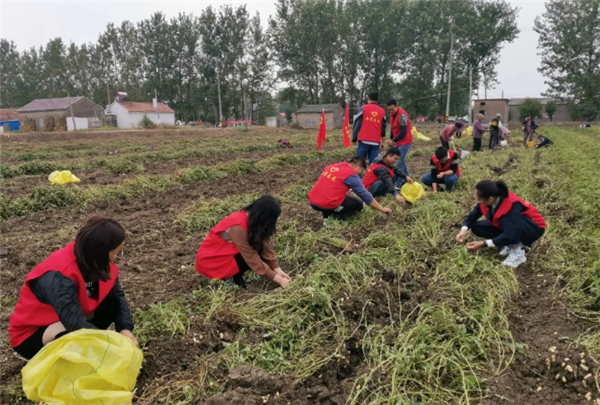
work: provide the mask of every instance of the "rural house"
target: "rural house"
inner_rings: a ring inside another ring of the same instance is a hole
[[[152,103],[127,101],[128,100],[117,100],[107,107],[106,113],[112,115],[116,116],[117,126],[120,128],[126,128],[137,127],[145,114],[150,120],[156,124],[160,124],[175,125],[175,111],[162,103],[158,103],[158,114]]]
[[[558,100],[554,100],[555,103],[557,108],[552,120],[554,122],[562,122],[571,120],[569,112],[568,103],[563,101]],[[527,117],[520,117],[520,113],[519,109],[521,104],[525,101],[525,98],[516,98],[510,100],[509,105],[509,110],[513,121],[517,120],[522,122]],[[542,111],[543,121],[550,121],[550,120],[546,112],[546,106],[548,102],[553,100],[552,98],[534,98],[530,98],[536,100],[541,103],[542,107]]]
[[[0,109],[0,127],[2,132],[6,132],[6,128],[10,131],[18,131],[20,128],[20,123],[18,115],[16,110],[10,109]]]
[[[343,108],[338,104],[314,104],[310,105],[303,105],[298,111],[297,118],[299,125],[303,128],[319,128],[321,116],[321,113],[324,109],[326,127],[329,129],[342,128],[343,124]]]
[[[71,108],[72,108],[74,118],[81,118],[75,121],[78,129],[84,129],[90,127],[100,127],[104,113],[103,108],[99,106],[87,98],[82,96],[70,98],[71,107],[69,105],[69,98],[36,99],[23,107],[17,110],[18,116],[21,121],[25,118],[29,118],[34,120],[36,130],[42,130],[44,127],[44,119],[47,117],[53,117],[54,119],[71,117]],[[66,120],[68,125],[70,120]]]
[[[473,114],[475,116],[480,113],[484,115],[486,122],[494,118],[495,118],[496,114],[500,113],[502,117],[502,122],[508,122],[509,118],[509,99],[500,98],[498,99],[479,99],[474,101]]]

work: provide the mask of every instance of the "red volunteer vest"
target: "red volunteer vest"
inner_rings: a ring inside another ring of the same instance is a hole
[[[382,133],[381,135],[382,123],[385,117],[385,111],[380,107],[375,104],[367,104],[363,106],[362,122],[358,137],[358,141],[364,141],[377,143],[381,143]]]
[[[85,315],[90,316],[112,289],[118,276],[118,270],[115,264],[110,265],[111,280],[99,281],[98,301],[88,297],[85,281],[77,265],[74,253],[74,241],[63,248],[52,253],[48,258],[38,265],[27,275],[14,311],[10,318],[9,325],[10,341],[12,348],[20,345],[40,327],[48,326],[59,321],[58,316],[51,305],[42,303],[35,297],[29,285],[29,281],[38,278],[49,271],[58,271],[64,276],[74,281],[78,289],[78,299]]]
[[[453,159],[454,159],[456,152],[452,150],[448,150],[449,158],[446,163],[442,165],[442,163],[438,160],[436,155],[434,154],[432,157],[432,159],[437,168],[438,172],[443,172],[449,170]],[[460,177],[460,164],[456,172],[457,176]]]
[[[245,211],[242,210],[234,213],[221,220],[208,234],[201,244],[197,253],[195,269],[199,273],[212,279],[226,279],[240,272],[234,257],[240,252],[233,242],[229,242],[223,239],[219,234],[236,225],[240,226],[247,231],[249,218]]]
[[[494,218],[488,218],[489,207],[486,206],[480,203],[479,206],[485,218],[489,220],[495,227],[500,228],[500,219],[510,211],[515,202],[519,202],[525,207],[525,211],[522,212],[523,215],[529,218],[541,228],[546,228],[546,224],[544,218],[532,204],[523,200],[512,192],[509,191],[509,196],[505,199],[503,201],[494,214]]]
[[[355,170],[346,162],[331,165],[326,167],[313,187],[308,194],[309,202],[316,206],[326,209],[334,209],[341,205],[350,189],[344,183],[348,177],[357,174]]]
[[[390,115],[391,120],[392,132],[393,138],[397,137],[400,133],[400,123],[399,119],[400,115],[405,114],[408,118],[407,128],[407,132],[404,138],[397,142],[396,141],[396,146],[402,146],[410,144],[413,142],[412,127],[411,119],[409,115],[406,111],[401,108],[399,108],[395,116]]]
[[[375,170],[382,167],[386,168],[390,173],[392,180],[394,176],[394,169],[387,166],[381,163],[372,164],[367,171],[363,179],[363,184],[368,191],[369,187],[379,179],[375,173]]]

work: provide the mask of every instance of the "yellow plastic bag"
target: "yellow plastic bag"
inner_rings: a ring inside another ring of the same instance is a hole
[[[533,148],[535,144],[534,141],[529,141],[528,140],[527,145],[529,148]]]
[[[415,127],[413,127],[412,130],[412,136],[424,141],[429,141],[432,140],[428,137],[424,135]]]
[[[138,374],[141,367],[143,356],[141,351],[128,337],[113,331],[83,329],[68,334],[45,346],[22,370],[23,389],[28,399],[50,405],[82,405],[93,404],[130,405]]]
[[[466,130],[466,133],[463,132],[463,135],[472,136],[473,130],[473,126],[469,126]]]
[[[61,185],[71,183],[76,183],[80,182],[80,179],[74,175],[69,171],[54,171],[49,175],[48,179],[51,183],[51,185],[59,184]]]
[[[425,194],[424,186],[418,183],[414,182],[412,183],[405,183],[401,190],[401,196],[408,202],[413,204]]]

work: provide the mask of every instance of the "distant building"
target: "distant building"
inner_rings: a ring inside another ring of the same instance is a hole
[[[17,111],[13,109],[0,109],[0,127],[3,129],[5,124],[8,125],[10,131],[18,131],[20,128],[20,122]]]
[[[314,105],[303,105],[298,111],[297,118],[299,125],[303,128],[319,128],[321,116],[321,113],[324,109],[325,115],[325,121],[327,129],[342,128],[343,124],[343,108],[338,104],[316,104]]]
[[[498,98],[496,99],[480,99],[474,101],[473,113],[474,117],[480,113],[484,115],[486,121],[493,119],[498,113],[501,114],[503,123],[509,121],[509,99]]]
[[[121,101],[117,100],[107,107],[106,112],[108,114],[116,116],[117,126],[120,128],[126,128],[137,127],[145,114],[150,120],[156,124],[160,124],[175,125],[175,111],[162,103],[158,103],[158,114],[152,103],[126,101],[128,100]]]
[[[17,110],[18,116],[21,121],[25,118],[29,118],[35,120],[35,129],[40,130],[44,128],[44,118],[49,116],[55,118],[66,118],[71,116],[71,109],[72,107],[74,117],[81,118],[87,118],[90,123],[89,127],[97,126],[101,126],[101,121],[104,114],[104,109],[87,98],[82,96],[70,98],[71,107],[69,107],[69,98],[37,99]]]
[[[571,121],[568,103],[558,100],[554,100],[555,103],[557,108],[552,120],[554,122],[558,122]],[[520,117],[520,113],[519,109],[521,104],[525,101],[525,98],[516,98],[509,101],[509,110],[513,121],[523,121],[527,117]],[[543,110],[542,108],[543,121],[551,121],[546,112],[546,106],[549,101],[553,101],[553,98],[539,98],[531,97],[531,99],[538,100],[542,104]]]

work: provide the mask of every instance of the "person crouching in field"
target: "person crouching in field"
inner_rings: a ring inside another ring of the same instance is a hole
[[[405,201],[398,192],[395,185],[399,177],[410,183],[414,181],[396,166],[400,158],[401,153],[400,149],[396,147],[391,147],[383,156],[378,156],[370,166],[363,178],[363,185],[373,197],[377,198],[391,193],[399,203],[403,204]]]
[[[475,235],[487,239],[483,241],[468,242],[467,250],[476,251],[483,247],[494,247],[503,248],[499,255],[508,256],[502,264],[515,268],[527,261],[522,245],[530,246],[544,234],[546,226],[544,218],[532,204],[523,200],[509,190],[504,181],[497,181],[483,180],[476,185],[475,196],[477,204],[465,220],[462,229],[455,238],[459,243],[463,242],[469,230]],[[478,220],[482,216],[486,219]]]
[[[547,137],[540,135],[539,134],[538,139],[540,142],[534,147],[536,148],[547,147],[553,144],[553,142]]]
[[[14,350],[23,357],[30,359],[47,344],[67,333],[81,329],[107,329],[113,322],[117,331],[128,337],[137,345],[137,341],[132,333],[133,327],[133,320],[118,278],[119,272],[114,262],[124,246],[125,232],[121,225],[115,220],[100,216],[93,216],[81,229],[73,242],[54,252],[27,275],[14,311],[10,318],[9,325],[10,343]]]
[[[364,158],[357,156],[347,162],[337,163],[325,167],[318,180],[308,194],[308,199],[312,208],[322,213],[324,218],[324,226],[329,216],[339,220],[344,220],[360,212],[363,208],[363,204],[359,199],[346,195],[350,189],[365,203],[375,209],[387,215],[393,213],[390,208],[382,207],[372,195],[364,186],[359,175],[362,174],[366,167],[366,162]]]
[[[441,184],[445,185],[445,191],[451,192],[460,177],[459,158],[458,153],[453,150],[449,150],[440,146],[430,160],[430,172],[424,175],[421,180],[424,184],[432,188],[434,193],[437,193]]]
[[[449,144],[455,134],[462,129],[464,123],[457,121],[456,123],[448,125],[439,133],[441,145],[448,150],[450,148]]]
[[[271,196],[262,196],[251,204],[221,220],[209,233],[201,244],[197,254],[195,269],[199,273],[212,279],[220,279],[247,289],[248,285],[243,276],[245,272],[250,270],[286,288],[292,279],[281,269],[277,261],[277,257],[268,244],[269,239],[276,233],[276,225],[281,212],[280,206],[276,199]]]

